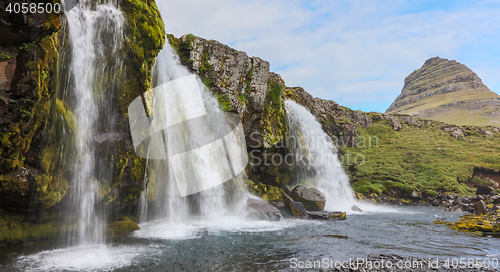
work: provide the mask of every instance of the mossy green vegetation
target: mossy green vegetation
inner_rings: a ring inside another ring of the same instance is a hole
[[[126,235],[132,232],[140,229],[140,227],[133,221],[130,218],[123,216],[120,219],[112,223],[108,226],[108,232],[114,237],[121,237]]]
[[[3,61],[11,59],[14,56],[8,52],[6,52],[2,51],[1,53],[0,51],[0,61]]]
[[[283,199],[283,190],[277,187],[271,185],[263,184],[262,182],[256,183],[250,180],[245,180],[245,185],[247,189],[249,192],[262,198],[267,201],[282,201]]]
[[[126,18],[127,24],[125,31],[125,37],[123,51],[129,59],[125,68],[125,74],[134,76],[126,76],[120,83],[119,108],[120,112],[123,116],[127,115],[127,109],[131,101],[151,88],[151,73],[155,58],[165,43],[165,28],[159,11],[154,0],[123,0],[121,7]]]
[[[40,238],[54,236],[59,232],[59,227],[52,223],[45,223],[37,224],[26,222],[24,215],[14,214],[7,212],[3,210],[0,210],[0,241],[3,243],[14,243],[34,238]]]
[[[14,92],[23,95],[23,102],[34,106],[27,108],[22,108],[15,112],[18,118],[13,118],[13,123],[8,131],[4,131],[0,132],[1,145],[0,156],[6,158],[6,163],[4,166],[10,171],[19,171],[25,163],[23,159],[30,148],[32,141],[39,139],[43,131],[50,107],[50,99],[54,90],[55,80],[47,80],[48,76],[53,75],[57,72],[57,65],[54,65],[58,58],[59,39],[56,33],[44,37],[36,44],[30,44],[23,53],[38,56],[34,59],[26,60],[27,65],[23,67],[26,76],[21,79],[15,88]],[[19,59],[24,59],[23,54]]]
[[[460,220],[454,223],[438,220],[434,221],[434,223],[439,224],[443,224],[447,225],[453,229],[461,231],[475,232],[500,233],[500,224],[498,223],[500,219],[500,215],[496,212],[480,215],[465,215],[461,216]]]
[[[489,138],[484,134],[478,133],[480,127],[464,127],[465,137],[458,139],[443,130],[447,125],[437,122],[427,123],[421,126],[404,124],[399,132],[392,128],[390,121],[373,119],[373,124],[366,128],[359,127],[358,147],[348,148],[340,146],[343,152],[342,160],[345,168],[350,170],[352,185],[355,191],[365,194],[375,193],[373,194],[389,193],[392,188],[408,197],[415,190],[429,197],[435,196],[438,190],[465,195],[469,195],[475,192],[475,188],[471,188],[471,179],[474,183],[483,182],[473,178],[474,167],[483,167],[489,169],[500,169],[500,161],[492,159],[500,157],[500,136]],[[359,141],[360,137],[364,139],[363,143]]]
[[[284,82],[271,77],[268,84],[268,91],[264,103],[264,108],[261,117],[261,123],[260,130],[264,145],[264,147],[269,147],[275,145],[286,137],[287,128],[284,101],[283,96]]]
[[[226,111],[226,112],[231,110],[231,101],[229,96],[224,94],[215,94],[216,97],[219,103],[219,104],[224,111]]]

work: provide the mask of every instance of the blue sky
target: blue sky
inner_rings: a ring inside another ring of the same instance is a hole
[[[423,65],[426,59],[436,56],[456,60],[466,65],[479,75],[487,86],[496,93],[500,93],[500,1],[406,1],[392,0],[386,1],[268,0],[245,1],[233,0],[185,0],[181,1],[157,0],[168,32],[178,36],[190,33],[209,39],[214,39],[245,52],[250,56],[259,57],[270,62],[272,71],[280,74],[288,86],[301,86],[314,96],[335,101],[341,105],[358,110],[384,112],[400,93],[406,76]]]

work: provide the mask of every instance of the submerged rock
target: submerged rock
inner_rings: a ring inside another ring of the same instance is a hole
[[[266,201],[262,199],[257,197],[252,196],[247,199],[247,209],[248,217],[258,220],[279,221],[283,219],[281,212],[274,206],[270,204]]]
[[[323,211],[325,206],[326,200],[325,195],[316,188],[309,188],[302,185],[298,185],[292,190],[291,194],[291,198],[295,201],[301,202],[304,206],[306,210],[311,211]]]

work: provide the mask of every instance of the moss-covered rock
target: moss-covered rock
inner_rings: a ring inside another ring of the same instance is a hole
[[[35,223],[27,222],[26,216],[18,213],[14,213],[1,209],[0,210],[0,243],[10,244],[11,243],[17,243],[29,239],[36,239],[46,237],[54,236],[60,231],[60,227],[52,222],[39,223]]]
[[[67,163],[74,159],[73,134],[79,127],[71,110],[70,103],[66,104],[64,94],[58,92],[58,83],[67,80],[66,75],[59,68],[59,64],[67,65],[63,59],[59,60],[59,52],[67,49],[60,46],[65,33],[58,31],[61,26],[60,15],[46,14],[42,17],[28,18],[28,25],[19,25],[18,33],[5,34],[1,25],[2,38],[12,34],[7,47],[3,47],[6,40],[0,42],[1,61],[8,62],[5,77],[8,81],[8,86],[0,85],[0,199],[0,208],[5,207],[9,212],[26,214],[29,210],[34,214],[38,214],[40,210],[51,211],[64,197],[71,185],[68,181],[72,170]],[[153,0],[126,0],[119,3],[126,20],[122,50],[123,61],[120,70],[116,71],[118,81],[113,84],[110,79],[116,75],[103,74],[107,91],[113,92],[117,102],[116,130],[108,133],[117,137],[104,143],[110,151],[109,156],[102,161],[113,169],[112,180],[107,181],[99,180],[101,185],[100,192],[108,207],[118,212],[137,204],[138,197],[143,186],[144,169],[145,161],[135,155],[129,133],[127,114],[127,107],[132,100],[151,88],[151,72],[155,58],[165,42],[165,30],[158,8]],[[18,41],[18,34],[25,30],[35,35],[28,41]],[[42,229],[48,219],[41,213],[36,216]],[[26,218],[21,216],[18,221],[22,225]],[[23,21],[14,20],[11,26]]]
[[[434,223],[445,224],[456,230],[474,232],[500,232],[500,228],[498,222],[500,219],[500,213],[496,212],[486,214],[482,215],[467,215],[461,216],[460,220],[454,223],[438,220],[434,221]]]
[[[250,180],[246,180],[245,183],[246,187],[248,191],[262,198],[267,201],[283,201],[283,190],[274,186],[270,185],[263,184],[262,182],[257,183],[257,184]]]
[[[120,237],[125,236],[129,234],[134,231],[139,230],[140,228],[136,223],[129,218],[124,216],[123,216],[118,220],[108,225],[108,230],[113,237]]]

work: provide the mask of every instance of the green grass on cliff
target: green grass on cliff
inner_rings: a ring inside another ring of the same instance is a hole
[[[446,125],[435,122],[431,125],[426,125],[421,128],[404,124],[400,131],[396,131],[389,125],[388,121],[375,121],[373,125],[367,128],[358,127],[359,134],[367,139],[375,135],[379,140],[378,147],[373,140],[372,145],[361,148],[342,148],[344,152],[348,151],[353,154],[359,154],[358,161],[364,156],[366,162],[351,169],[351,180],[354,190],[361,193],[387,193],[394,189],[409,196],[415,189],[424,195],[431,196],[438,190],[463,194],[471,194],[476,191],[469,186],[474,167],[483,167],[491,169],[500,169],[500,138],[498,133],[491,139],[471,128],[467,131],[468,135],[458,140],[442,130]],[[352,155],[350,163],[344,160],[347,169],[348,163],[352,164]]]

